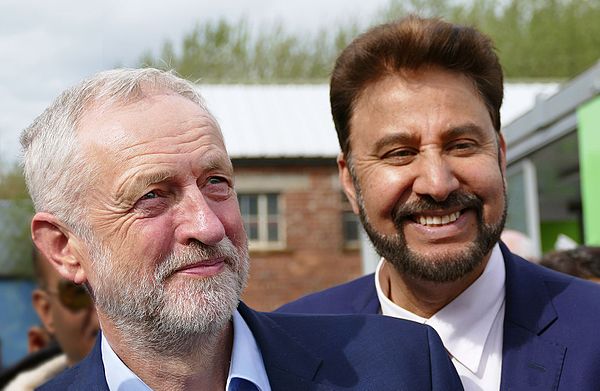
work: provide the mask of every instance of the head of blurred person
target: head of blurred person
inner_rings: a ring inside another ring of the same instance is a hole
[[[30,351],[35,351],[43,346],[47,337],[53,338],[58,344],[67,357],[68,366],[74,365],[85,357],[92,350],[99,328],[98,319],[90,297],[83,285],[77,285],[61,276],[49,262],[37,251],[34,256],[34,269],[37,282],[37,286],[32,295],[33,305],[43,325],[40,331],[34,328],[29,330]]]
[[[519,231],[510,229],[506,229],[502,232],[501,239],[512,252],[532,262],[538,262],[538,256],[537,252],[536,247],[531,239],[526,235]]]
[[[558,250],[547,253],[540,260],[541,265],[560,272],[585,279],[600,283],[600,247],[582,245],[573,249],[565,250]]]

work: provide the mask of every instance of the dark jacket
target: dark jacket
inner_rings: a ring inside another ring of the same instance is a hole
[[[501,242],[501,247],[506,269],[505,309],[501,390],[536,390],[545,391],[600,390],[600,304],[600,285],[550,270],[527,261],[513,254]],[[372,274],[348,283],[310,295],[281,307],[277,312],[296,313],[376,314],[381,311],[375,288],[374,278]]]
[[[272,391],[349,390],[397,391],[452,390],[463,390],[460,381],[438,336],[433,329],[413,322],[373,315],[348,315],[316,316],[262,313],[251,310],[242,303],[238,309],[252,332],[261,352]],[[43,390],[108,390],[104,374],[99,338],[88,358],[39,389]]]

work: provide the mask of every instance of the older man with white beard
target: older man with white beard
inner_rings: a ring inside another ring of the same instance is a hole
[[[92,353],[83,362],[41,388],[47,390],[301,390],[373,389],[378,390],[454,390],[462,387],[437,334],[430,328],[410,322],[367,316],[305,316],[256,313],[238,301],[248,276],[247,242],[233,184],[233,170],[218,125],[191,84],[168,72],[147,69],[104,71],[64,92],[22,135],[25,175],[36,210],[31,226],[34,243],[64,278],[87,286],[95,302],[102,333]]]

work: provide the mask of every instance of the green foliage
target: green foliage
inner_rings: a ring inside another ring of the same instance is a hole
[[[158,58],[154,58],[151,52],[144,53],[140,59],[140,65],[166,69],[173,69],[182,76],[190,80],[206,83],[265,83],[308,82],[327,80],[333,62],[339,51],[349,43],[356,33],[357,29],[353,23],[344,28],[340,28],[333,32],[322,30],[311,36],[303,36],[291,34],[280,24],[253,33],[245,19],[235,24],[222,19],[218,21],[197,25],[183,37],[180,50],[176,51],[173,44],[169,41],[165,42]]]
[[[539,78],[550,79],[574,77],[595,63],[600,57],[600,0],[511,0],[503,3],[487,0],[476,0],[465,2],[445,2],[438,0],[415,0],[405,1],[393,0],[381,14],[383,20],[388,20],[402,16],[412,11],[427,16],[437,15],[462,24],[472,25],[485,32],[494,40],[507,78]]]
[[[24,177],[21,169],[19,165],[15,163],[11,164],[4,163],[0,160],[0,199],[10,199],[14,200],[25,199],[29,199],[29,197],[25,183]]]
[[[0,276],[23,277],[30,277],[32,273],[32,247],[29,224],[33,213],[33,206],[28,194],[22,172],[18,165],[8,165],[0,162]]]
[[[475,26],[491,36],[498,50],[507,78],[570,78],[582,72],[600,58],[600,0],[509,0],[502,2],[487,0],[456,1],[436,0],[390,0],[387,6],[382,9],[372,25],[414,13],[429,17],[440,16],[455,22]],[[358,31],[356,23],[320,31],[315,34],[290,34],[281,24],[254,34],[245,20],[235,23],[220,20],[198,25],[185,36],[179,50],[167,40],[158,58],[154,58],[151,52],[144,53],[140,59],[141,65],[175,70],[188,79],[205,83],[248,83],[323,82],[327,80],[337,54],[355,37]]]

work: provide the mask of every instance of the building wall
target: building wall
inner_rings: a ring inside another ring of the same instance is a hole
[[[272,310],[285,303],[306,294],[338,284],[360,276],[361,272],[360,252],[358,248],[345,248],[342,231],[342,220],[343,202],[334,159],[332,159],[323,164],[317,165],[302,165],[297,162],[290,166],[278,164],[269,166],[268,161],[259,167],[254,166],[248,167],[234,161],[237,193],[248,193],[266,191],[280,193],[280,205],[285,241],[283,248],[270,250],[250,248],[251,268],[249,283],[242,299],[253,308],[266,311]]]

